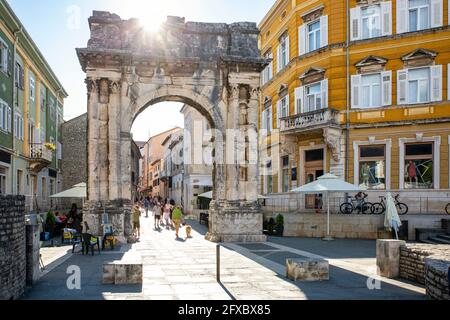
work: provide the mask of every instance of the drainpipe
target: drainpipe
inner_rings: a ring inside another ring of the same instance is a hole
[[[351,101],[350,94],[350,55],[349,51],[350,35],[350,15],[349,0],[346,0],[346,71],[347,75],[346,92],[347,103],[346,110],[346,135],[345,168],[345,177],[348,182],[349,175],[349,157],[350,135],[350,118],[349,120],[350,112],[350,105]]]
[[[23,30],[23,26],[19,29],[14,32],[14,48],[12,72],[13,74],[13,104],[11,112],[11,127],[14,123],[14,122],[16,99],[18,104],[17,93],[18,89],[15,84],[17,79],[16,78],[16,74],[15,69],[17,50],[18,36]],[[12,194],[18,194],[18,189],[14,193],[15,184],[16,186],[15,179],[16,175],[15,174],[15,161],[17,152],[16,147],[16,141],[14,131],[14,127],[12,131],[13,142],[12,146],[13,150],[11,162],[11,174],[12,180],[11,178],[12,183],[11,187]]]

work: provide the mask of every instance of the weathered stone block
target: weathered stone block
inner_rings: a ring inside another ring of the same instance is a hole
[[[400,248],[405,245],[405,241],[395,240],[382,240],[378,239],[377,242],[376,255],[377,267],[377,271],[378,275],[389,278],[393,278],[398,277],[400,268]]]
[[[143,266],[142,262],[132,261],[134,262],[116,261],[112,262],[103,264],[103,284],[113,284],[117,285],[134,284],[142,284],[143,280]]]
[[[287,277],[294,281],[320,281],[329,280],[329,264],[327,260],[321,259],[302,258],[300,259],[287,259],[286,265],[287,271]]]

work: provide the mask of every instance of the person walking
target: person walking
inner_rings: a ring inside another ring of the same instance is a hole
[[[163,217],[166,228],[167,229],[169,229],[172,224],[170,218],[170,214],[172,209],[172,205],[166,200],[166,201],[163,207]]]
[[[144,203],[144,207],[146,214],[146,218],[148,218],[148,214],[150,205],[150,202],[148,197],[147,196],[144,200],[143,205]]]
[[[140,223],[141,211],[139,205],[135,205],[133,211],[132,215],[133,229],[133,233],[134,235],[137,239],[139,242],[140,234]]]
[[[178,204],[173,210],[172,216],[173,222],[175,226],[176,236],[177,239],[179,239],[179,231],[181,224],[182,218],[183,216],[181,208]]]

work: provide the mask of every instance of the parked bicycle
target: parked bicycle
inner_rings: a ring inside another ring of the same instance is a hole
[[[378,203],[374,203],[373,206],[373,213],[376,214],[384,214],[386,210],[386,197],[382,196],[380,196],[381,201]],[[396,207],[399,215],[403,215],[407,214],[409,209],[407,205],[406,204],[399,201],[399,199],[400,195],[398,193],[394,198]]]
[[[343,214],[352,214],[355,210],[359,214],[372,214],[373,212],[373,204],[369,202],[366,200],[368,196],[366,193],[362,193],[362,198],[358,197],[358,195],[354,197],[348,196],[347,198],[347,202],[341,204],[340,208],[340,212]]]
[[[450,203],[448,203],[445,209],[446,213],[450,215]]]

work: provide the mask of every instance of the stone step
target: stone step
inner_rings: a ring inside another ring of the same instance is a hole
[[[422,240],[420,241],[421,243],[432,244],[443,244],[438,241],[432,239],[434,238],[429,238],[429,239]]]
[[[445,240],[450,241],[450,234],[442,234],[444,235],[440,235],[437,237]]]

